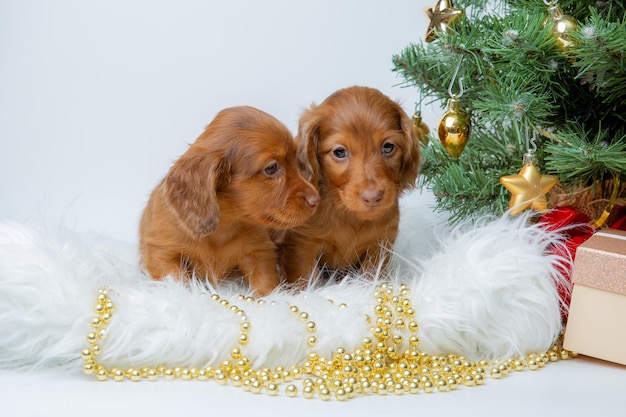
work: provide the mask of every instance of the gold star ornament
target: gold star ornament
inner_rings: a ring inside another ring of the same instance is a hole
[[[553,175],[542,175],[536,166],[533,162],[534,156],[529,153],[524,156],[524,165],[521,169],[518,175],[504,176],[500,178],[500,183],[512,193],[509,206],[511,216],[515,215],[529,208],[542,212],[547,210],[547,200],[545,194],[559,182],[558,177]]]
[[[436,39],[439,31],[449,32],[449,27],[454,24],[462,17],[463,11],[459,9],[455,9],[451,0],[438,0],[435,6],[431,8],[425,8],[424,12],[430,20],[425,37],[425,42],[430,42]]]

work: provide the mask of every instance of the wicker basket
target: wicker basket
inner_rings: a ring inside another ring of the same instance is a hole
[[[614,190],[616,180],[610,179],[590,186],[567,189],[559,183],[548,194],[548,199],[552,208],[563,207],[569,207],[588,216],[591,220],[592,224],[597,222],[602,216],[605,211],[609,212],[608,218],[598,227],[610,227],[612,223],[626,214],[626,182],[617,183],[618,189],[616,198],[611,208],[611,195]]]

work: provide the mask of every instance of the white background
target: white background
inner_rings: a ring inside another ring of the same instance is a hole
[[[132,242],[137,239],[137,224],[149,193],[174,161],[198,135],[221,108],[244,104],[256,106],[276,116],[294,132],[300,112],[313,101],[319,102],[336,89],[356,84],[375,87],[401,102],[408,113],[412,113],[418,97],[416,90],[397,86],[402,81],[392,70],[391,56],[424,36],[427,23],[422,8],[435,5],[435,0],[358,1],[318,0],[137,1],[125,0],[0,0],[0,221],[33,219]],[[533,415],[542,416],[623,415],[624,367],[586,358],[550,365],[540,371],[515,374],[502,381],[489,380],[483,387],[430,395],[360,398],[344,403],[258,396],[210,382],[101,383],[81,374],[54,371],[31,373],[0,371],[0,416],[106,415],[356,415]],[[442,110],[424,108],[425,121],[433,128]]]
[[[428,23],[422,9],[435,0],[361,1],[230,0],[226,1],[91,0],[0,0],[0,219],[24,220],[32,218],[130,241],[137,240],[137,224],[150,191],[220,109],[235,105],[254,105],[279,118],[294,134],[301,111],[313,102],[320,102],[334,90],[356,84],[372,86],[401,102],[407,113],[412,114],[419,98],[416,88],[400,88],[403,79],[392,71],[392,56],[424,36]],[[423,108],[425,118],[432,128],[439,117],[439,108]]]

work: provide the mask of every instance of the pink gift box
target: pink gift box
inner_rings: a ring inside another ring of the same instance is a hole
[[[573,288],[563,347],[568,350],[592,357],[626,365],[626,232],[618,230],[603,230],[596,233],[584,243],[578,247],[572,273]]]

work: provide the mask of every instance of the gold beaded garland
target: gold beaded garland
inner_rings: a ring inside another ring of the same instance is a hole
[[[411,301],[409,287],[403,283],[396,294],[391,284],[384,283],[377,287],[375,295],[374,320],[366,315],[366,322],[373,323],[370,329],[371,336],[364,336],[360,347],[351,352],[339,346],[329,358],[311,350],[303,363],[255,370],[241,348],[249,343],[252,326],[244,310],[214,293],[210,298],[239,317],[240,331],[236,346],[231,349],[229,359],[223,360],[219,366],[202,368],[170,367],[164,366],[121,369],[117,367],[107,368],[95,359],[103,352],[100,344],[106,337],[106,330],[116,308],[106,289],[99,290],[94,310],[97,316],[91,319],[92,331],[85,337],[89,346],[80,352],[83,363],[83,372],[101,381],[111,379],[115,381],[155,381],[159,379],[214,380],[221,385],[230,384],[256,394],[264,392],[271,396],[279,395],[281,385],[286,384],[284,394],[288,397],[302,396],[308,399],[317,397],[325,401],[333,399],[344,401],[358,394],[396,395],[454,391],[461,385],[469,387],[482,385],[488,375],[493,379],[501,379],[512,371],[535,370],[542,368],[546,363],[577,357],[576,353],[565,350],[558,341],[549,351],[492,362],[485,359],[474,362],[461,355],[433,355],[417,349],[420,343],[418,335],[419,327]],[[305,326],[308,335],[306,342],[311,349],[317,345],[317,324],[307,312],[292,304],[289,308]],[[252,297],[240,295],[237,300],[250,303],[265,304],[264,300],[255,301]],[[302,380],[300,389],[292,381]],[[338,308],[346,308],[348,304],[342,303]]]

